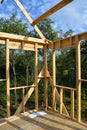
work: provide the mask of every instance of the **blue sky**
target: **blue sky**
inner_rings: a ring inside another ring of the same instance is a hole
[[[74,32],[74,34],[85,32],[87,32],[87,0],[75,0],[63,8],[52,15],[50,17],[54,22],[55,20],[54,26],[53,24],[53,28],[57,31],[61,29],[65,32],[69,30],[70,29],[72,29]],[[24,6],[29,13],[33,20],[35,19],[50,8],[51,7],[58,3],[61,0],[20,0],[21,4],[22,2]],[[7,18],[9,18],[13,13],[17,12],[17,18],[22,19],[23,22],[27,22],[26,18],[23,15],[17,6],[14,2],[14,0],[4,0],[4,3],[2,4],[0,4],[0,17]],[[32,29],[29,24],[30,31]]]

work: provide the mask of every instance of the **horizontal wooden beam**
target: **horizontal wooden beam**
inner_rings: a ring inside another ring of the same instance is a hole
[[[54,47],[55,50],[59,50],[68,48],[75,47],[78,42],[77,40],[81,41],[82,40],[87,40],[87,32],[86,32],[79,34],[69,37],[59,40],[58,40],[54,42],[53,41]],[[48,46],[48,48],[52,48],[52,44],[51,42]]]
[[[6,40],[7,39],[9,39],[9,49],[24,50],[28,51],[26,50],[31,51],[35,51],[35,43],[38,43],[38,48],[43,48],[45,44],[42,39],[35,38],[31,37],[29,37],[18,35],[12,34],[1,32],[0,33],[0,44],[4,44],[5,46]]]
[[[10,90],[13,90],[22,89],[25,88],[23,89],[28,88],[36,87],[36,85],[31,85],[27,86],[23,86],[10,88]]]
[[[0,44],[5,44],[6,39],[9,39],[9,47],[10,49],[25,50],[35,51],[35,43],[38,43],[38,48],[43,48],[45,44],[42,39],[35,38],[31,37],[29,37],[18,35],[12,34],[1,32],[0,33]],[[59,40],[58,40],[54,42],[53,41],[54,47],[55,50],[59,50],[67,48],[75,47],[77,43],[77,40],[81,41],[82,40],[87,40],[87,32],[86,32],[79,34],[69,37]],[[52,48],[52,43],[50,43],[49,45],[48,43],[48,48]]]
[[[35,43],[31,43],[23,42],[19,41],[19,42],[14,41],[10,41],[9,44],[9,49],[16,50],[20,50],[31,51],[35,51]],[[5,45],[5,40],[0,40],[0,44],[1,44]],[[42,44],[39,44],[38,47],[39,49],[44,48]]]
[[[0,79],[0,82],[6,81],[6,79]]]
[[[45,43],[42,39],[30,37],[20,35],[12,34],[1,32],[0,33],[0,38],[1,40],[6,39],[11,39],[12,41],[12,39],[16,41],[26,41],[30,43],[31,42],[36,43],[45,44]]]
[[[76,89],[71,87],[64,86],[58,85],[54,85],[58,88],[61,88],[69,90],[73,90],[76,91]]]
[[[58,10],[60,9],[69,3],[73,1],[74,0],[62,0],[61,2],[57,4],[46,12],[39,17],[31,23],[33,24],[31,25],[35,25],[50,15],[54,13]]]
[[[87,82],[87,79],[79,79],[79,81],[86,82]]]

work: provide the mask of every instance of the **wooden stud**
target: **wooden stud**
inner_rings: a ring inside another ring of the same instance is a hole
[[[25,112],[25,107],[24,100],[25,90],[26,89],[22,88],[22,100],[23,102],[22,107],[22,111]]]
[[[80,43],[78,39],[78,38],[77,36],[77,40],[76,51],[76,84],[77,92],[76,90],[77,98],[77,121],[80,122],[81,122],[81,80],[80,82],[81,76],[81,60],[80,47]]]
[[[73,1],[74,0],[62,0],[61,2],[57,4],[46,12],[39,17],[35,20],[34,20],[32,24],[35,25],[41,21],[46,18],[50,15],[57,11],[58,10],[62,8],[66,5]]]
[[[61,86],[60,91],[60,114],[62,114],[63,110],[63,88]]]
[[[74,119],[74,89],[71,89],[71,114],[70,114],[72,119]]]
[[[53,110],[56,110],[56,56],[54,48],[54,47],[53,45],[52,52],[52,63],[53,77],[53,91],[52,89],[53,93],[53,99],[52,100]]]
[[[35,109],[38,110],[38,45],[39,44],[35,43],[35,86],[36,84],[35,91]]]
[[[46,109],[44,110],[47,110],[48,104],[48,85],[47,72],[47,46],[45,44],[44,49],[44,78],[45,76],[44,81],[44,94],[45,98],[44,96],[45,107]]]
[[[7,91],[6,89],[7,93],[7,117],[10,117],[10,83],[9,70],[10,70],[9,65],[9,39],[6,39],[6,83]]]
[[[27,19],[32,26],[32,24],[33,21],[23,6],[19,1],[20,0],[14,0],[14,1],[17,5],[21,11]],[[46,40],[45,36],[43,35],[39,28],[35,25],[36,26],[33,26],[36,31],[43,40]]]

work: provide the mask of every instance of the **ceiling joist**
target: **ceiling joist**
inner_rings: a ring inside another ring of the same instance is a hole
[[[31,25],[35,25],[50,15],[54,13],[58,10],[62,8],[66,5],[73,1],[74,0],[62,0],[61,2],[57,4],[46,12],[39,17],[31,23],[33,24]]]

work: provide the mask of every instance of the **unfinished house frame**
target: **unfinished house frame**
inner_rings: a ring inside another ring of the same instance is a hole
[[[45,100],[44,98],[46,109],[47,111],[49,107],[48,104],[48,81],[49,81],[52,87],[52,109],[53,111],[57,111],[56,108],[56,101],[57,99],[60,105],[60,109],[59,113],[62,114],[64,114],[68,116],[73,119],[75,118],[74,115],[74,93],[76,90],[76,100],[77,102],[76,107],[77,105],[76,116],[77,122],[81,122],[81,81],[87,81],[87,80],[83,79],[81,79],[81,67],[80,48],[80,41],[82,40],[86,40],[87,38],[87,32],[69,37],[64,39],[58,40],[54,42],[47,39],[46,38],[39,29],[37,25],[37,24],[45,18],[52,14],[66,5],[73,1],[74,0],[62,0],[57,4],[39,17],[33,21],[19,0],[14,0],[14,1],[25,16],[30,23],[34,28],[37,33],[38,33],[41,39],[30,37],[22,36],[13,34],[3,33],[5,32],[0,32],[0,44],[4,44],[6,47],[6,79],[0,79],[0,81],[6,81],[7,93],[7,117],[10,117],[10,96],[11,90],[23,89],[22,90],[22,101],[19,106],[15,113],[16,114],[18,114],[25,111],[25,105],[34,91],[35,91],[35,109],[38,110],[38,88],[39,90],[38,84],[42,77],[43,79],[44,77],[44,88],[45,88],[44,92]],[[9,53],[10,49],[19,50],[23,50],[34,51],[35,53],[35,82],[30,86],[22,86],[11,88],[10,85],[9,63]],[[76,88],[72,88],[61,86],[56,84],[56,55],[55,51],[58,50],[70,48],[72,47],[76,48]],[[71,111],[70,116],[63,102],[63,90],[66,89],[70,91],[71,95]],[[38,49],[40,48],[44,49],[44,64],[42,69],[40,73],[38,75]],[[51,48],[52,50],[52,74],[51,76],[49,70],[48,72],[47,57],[47,49],[48,49]],[[25,88],[28,88],[26,87],[30,87],[30,88],[26,95],[24,94]],[[59,87],[60,91],[60,92],[57,91],[57,87]]]

